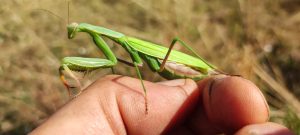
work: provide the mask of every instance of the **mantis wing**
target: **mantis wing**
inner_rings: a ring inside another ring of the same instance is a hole
[[[128,41],[131,47],[140,52],[151,56],[156,57],[160,59],[164,59],[165,56],[168,50],[169,49],[165,47],[160,45],[145,41],[131,37],[128,37]],[[173,62],[184,64],[195,68],[204,70],[206,71],[214,69],[212,67],[202,60],[197,58],[178,51],[174,50],[173,49],[168,59],[168,61],[175,61]]]

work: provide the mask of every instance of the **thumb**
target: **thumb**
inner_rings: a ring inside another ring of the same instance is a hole
[[[220,75],[215,77],[210,80],[208,85],[203,89],[203,101],[204,111],[209,121],[212,123],[214,127],[226,133],[231,134],[235,132],[239,129],[249,124],[262,123],[267,121],[269,116],[269,109],[266,100],[261,92],[258,87],[250,81],[241,77]]]

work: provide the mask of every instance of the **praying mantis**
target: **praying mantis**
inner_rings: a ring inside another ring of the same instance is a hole
[[[174,38],[171,43],[169,48],[160,45],[136,38],[128,36],[126,36],[123,34],[106,28],[85,23],[72,23],[67,26],[68,38],[71,39],[75,37],[78,32],[83,32],[89,34],[92,38],[95,45],[102,51],[106,58],[107,59],[97,58],[71,57],[66,57],[62,59],[61,65],[59,69],[60,77],[62,81],[67,88],[70,95],[70,87],[66,80],[64,76],[64,71],[66,71],[71,77],[75,79],[80,87],[80,83],[76,77],[72,73],[72,71],[92,71],[97,69],[110,68],[115,67],[118,61],[134,66],[138,77],[141,81],[141,85],[144,92],[145,104],[145,108],[146,112],[148,111],[147,100],[147,89],[144,84],[139,68],[140,67],[147,63],[151,70],[158,73],[161,76],[167,79],[189,78],[197,81],[209,76],[224,73],[215,67],[207,62],[203,59],[188,45],[178,38]],[[118,59],[114,54],[110,48],[103,39],[103,36],[115,42],[125,49],[128,54],[130,55],[132,62],[125,62]],[[172,50],[177,41],[184,47],[190,51],[196,56],[192,56],[175,50]],[[81,94],[81,90],[77,95]]]

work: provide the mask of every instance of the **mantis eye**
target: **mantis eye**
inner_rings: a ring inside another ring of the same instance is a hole
[[[68,34],[68,38],[71,39],[74,37],[77,31],[78,23],[74,23],[76,22],[72,23],[71,24],[67,26]]]

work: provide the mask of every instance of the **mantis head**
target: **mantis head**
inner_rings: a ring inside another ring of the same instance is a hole
[[[69,24],[67,27],[68,34],[68,38],[70,39],[74,38],[77,32],[79,31],[78,26],[79,24],[74,22],[74,23]]]

